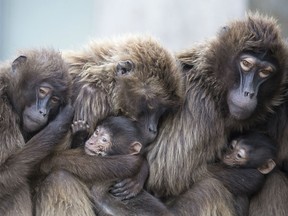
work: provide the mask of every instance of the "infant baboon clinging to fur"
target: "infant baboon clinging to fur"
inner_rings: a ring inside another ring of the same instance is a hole
[[[122,116],[111,116],[99,122],[93,134],[86,140],[83,139],[85,132],[88,128],[85,121],[77,121],[72,124],[73,135],[73,141],[80,142],[78,145],[83,146],[86,154],[96,157],[106,157],[121,155],[136,155],[144,160],[137,176],[139,182],[144,183],[148,176],[148,164],[144,157],[145,149],[149,143],[151,141],[144,136],[143,136],[141,127],[137,122]],[[109,179],[94,180],[89,188],[91,188],[91,196],[95,209],[96,215],[105,215],[109,214],[116,215],[143,215],[147,214],[156,215],[169,215],[168,209],[158,200],[154,197],[146,192],[142,191],[135,197],[135,193],[123,189],[115,184],[115,179]],[[116,194],[125,194],[124,200],[117,199],[109,194],[109,191],[113,191]],[[129,185],[130,181],[125,183]]]

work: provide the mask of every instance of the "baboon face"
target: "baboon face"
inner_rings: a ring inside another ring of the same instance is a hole
[[[273,170],[276,164],[275,165],[274,159],[276,155],[276,146],[273,140],[269,137],[259,133],[250,133],[237,138],[237,139],[232,140],[222,159],[223,163],[229,166],[245,168],[251,168],[258,169],[261,173],[266,174]]]
[[[287,52],[285,43],[274,20],[264,19],[256,15],[251,15],[248,20],[232,22],[230,25],[220,32],[217,43],[215,43],[215,52],[219,54],[214,54],[215,70],[227,91],[227,103],[229,110],[231,116],[238,120],[245,120],[256,116],[261,113],[266,113],[262,110],[269,110],[279,98],[279,94],[281,87],[286,81],[286,77],[287,65],[286,61]],[[213,58],[212,53],[210,58]]]
[[[234,62],[237,76],[237,80],[231,90],[229,88],[228,94],[227,101],[231,115],[238,119],[245,119],[250,117],[255,110],[257,106],[258,102],[258,95],[263,89],[267,88],[266,82],[270,87],[269,83],[273,76],[281,76],[281,74],[278,74],[278,67],[277,62],[273,61],[270,55],[268,55],[265,53],[257,54],[249,52],[244,52],[239,55]]]
[[[115,155],[140,154],[142,146],[141,142],[145,146],[147,143],[147,137],[142,137],[141,131],[142,131],[138,124],[132,120],[121,116],[110,116],[98,124],[93,134],[85,143],[85,153],[93,156],[94,155],[106,156]]]
[[[103,127],[99,126],[97,126],[97,127],[93,134],[85,143],[85,150],[86,154],[94,156],[94,155],[105,156],[108,154],[112,146],[112,141],[111,134],[109,130]]]
[[[161,87],[161,83],[157,83],[157,79],[153,81],[153,84],[144,82],[139,79],[139,78],[132,75],[124,75],[127,76],[118,80],[118,84],[123,87],[121,87],[119,93],[122,102],[121,110],[127,113],[132,118],[141,124],[144,129],[144,134],[152,141],[154,140],[157,134],[157,128],[158,122],[160,118],[169,107],[165,102],[161,96],[161,91],[163,91],[163,87]],[[157,87],[156,89],[153,87]]]
[[[9,93],[15,108],[19,113],[24,131],[28,133],[33,133],[38,131],[44,127],[48,122],[56,116],[62,106],[68,101],[70,84],[70,79],[68,75],[68,69],[61,57],[60,54],[51,50],[41,50],[41,52],[33,51],[27,52],[26,55],[22,55],[15,59],[12,64],[12,79],[14,82],[14,91],[12,88]]]

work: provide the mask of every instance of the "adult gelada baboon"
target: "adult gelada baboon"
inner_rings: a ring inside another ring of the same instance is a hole
[[[146,133],[153,140],[157,133],[157,126],[160,116],[166,111],[179,105],[179,100],[182,95],[181,77],[174,59],[171,55],[152,38],[148,36],[130,36],[113,40],[107,40],[91,43],[89,48],[81,52],[68,53],[65,58],[70,67],[69,70],[73,80],[73,101],[75,101],[75,115],[74,120],[83,120],[87,122],[90,127],[90,135],[92,134],[98,121],[111,114],[122,114],[139,121],[145,125]]]
[[[110,115],[123,115],[139,122],[147,139],[153,142],[158,132],[158,120],[165,114],[181,105],[183,93],[182,76],[173,56],[156,41],[148,36],[135,36],[131,35],[117,40],[105,40],[91,43],[89,47],[83,51],[68,53],[65,58],[69,65],[69,69],[73,83],[73,98],[75,109],[74,121],[83,120],[89,124],[90,136],[95,129],[97,122]],[[138,157],[131,155],[112,156],[108,158],[92,157],[83,153],[79,154],[79,149],[69,149],[60,152],[41,166],[42,170],[48,172],[53,168],[54,172],[50,173],[41,186],[36,196],[36,215],[94,215],[89,198],[90,189],[84,183],[96,179],[104,179],[110,176],[111,179],[122,179],[136,176],[141,165]],[[132,190],[140,191],[143,185],[137,188],[133,187]],[[129,185],[123,184],[124,188]]]
[[[1,64],[0,73],[0,180],[0,215],[23,215],[25,216],[32,215],[32,205],[28,181],[28,177],[32,174],[35,167],[44,157],[50,153],[53,148],[63,137],[68,130],[70,126],[73,114],[72,106],[66,105],[69,97],[70,81],[67,67],[61,57],[60,53],[53,50],[44,49],[42,50],[30,50],[22,51],[20,56],[13,61]]]
[[[147,185],[148,189],[156,195],[166,201],[171,210],[177,215],[231,215],[235,214],[232,195],[221,183],[207,172],[206,166],[221,155],[221,150],[224,146],[231,131],[240,131],[251,127],[258,122],[261,122],[274,106],[279,105],[282,94],[282,88],[287,79],[287,48],[284,41],[281,37],[276,21],[271,18],[257,14],[248,14],[246,19],[233,21],[226,27],[222,29],[216,37],[193,48],[176,55],[183,66],[183,73],[185,74],[186,98],[184,105],[176,114],[168,116],[161,125],[158,135],[147,156],[150,167],[150,174]]]

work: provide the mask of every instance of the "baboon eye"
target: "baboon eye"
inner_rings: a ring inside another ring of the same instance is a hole
[[[116,72],[118,76],[124,75],[128,73],[133,70],[134,66],[133,62],[129,60],[125,60],[127,61],[121,61],[117,64],[116,68]]]
[[[249,58],[244,58],[246,59],[242,59],[240,62],[240,64],[241,68],[245,71],[249,71],[253,66],[253,62],[254,64],[253,59]]]
[[[59,103],[60,99],[58,97],[54,96],[51,98],[51,102],[55,104]]]
[[[51,94],[52,90],[50,87],[42,86],[41,85],[38,89],[38,95],[40,98],[44,98],[45,97],[49,94]]]
[[[39,88],[39,93],[41,94],[45,94],[46,92],[41,88]]]
[[[259,75],[261,78],[265,78],[269,76],[273,71],[272,67],[268,67],[259,71]]]
[[[107,142],[107,139],[105,138],[102,139],[103,142]]]
[[[240,148],[236,156],[238,158],[236,159],[241,159],[246,157],[246,153],[244,149],[241,148],[241,150]]]
[[[46,88],[42,87],[40,87],[38,91],[40,97],[45,97],[46,96],[48,92]]]

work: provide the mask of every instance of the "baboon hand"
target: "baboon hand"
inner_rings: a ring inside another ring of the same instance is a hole
[[[87,122],[83,120],[76,120],[78,121],[74,121],[71,126],[72,130],[73,135],[74,134],[78,132],[84,132],[88,131],[90,127],[89,126]]]
[[[114,196],[118,197],[119,199],[124,200],[130,199],[134,197],[139,194],[143,187],[137,180],[137,179],[132,178],[128,178],[117,182],[110,190],[109,192]]]

